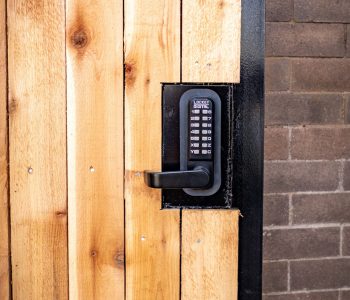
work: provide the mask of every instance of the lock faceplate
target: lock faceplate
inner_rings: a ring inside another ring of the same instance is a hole
[[[180,115],[180,170],[184,170],[195,169],[203,166],[209,170],[211,177],[210,187],[205,189],[194,189],[184,188],[185,193],[192,196],[210,196],[214,194],[219,190],[221,183],[221,101],[219,95],[211,89],[201,88],[187,90],[181,97],[179,105]]]
[[[209,170],[213,181],[208,188],[162,189],[162,208],[232,208],[234,203],[233,187],[234,177],[234,154],[233,150],[234,130],[234,99],[236,84],[163,84],[162,89],[162,172],[167,172],[189,170],[202,166]],[[208,138],[212,142],[209,148]],[[211,115],[211,120],[204,118]],[[209,125],[212,129],[209,135],[209,132]],[[195,141],[197,137],[199,146]],[[191,136],[194,143],[191,144]],[[211,114],[207,113],[211,110]]]

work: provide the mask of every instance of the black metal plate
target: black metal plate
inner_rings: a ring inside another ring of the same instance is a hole
[[[179,134],[179,101],[183,93],[190,89],[199,89],[204,87],[215,91],[221,98],[222,109],[221,120],[222,124],[221,137],[221,187],[213,196],[191,196],[185,193],[182,189],[166,190],[162,190],[162,208],[232,208],[234,203],[233,198],[232,187],[234,174],[233,169],[233,156],[234,151],[233,142],[234,137],[233,132],[234,125],[233,118],[234,114],[233,110],[235,94],[237,87],[232,84],[168,84],[163,84],[162,91],[162,171],[175,171],[180,170],[180,160],[179,151],[180,147]]]
[[[235,148],[241,150],[235,153],[235,161],[241,162],[238,175],[239,181],[235,183],[234,188],[235,199],[238,199],[238,206],[243,216],[240,220],[239,227],[238,300],[262,300],[262,239],[263,217],[263,149],[264,115],[264,10],[265,0],[242,0],[242,8],[241,73],[241,77],[238,94],[239,96],[235,102],[235,119],[239,118],[235,124],[245,124],[240,128],[236,127],[235,131],[241,132],[235,141]]]

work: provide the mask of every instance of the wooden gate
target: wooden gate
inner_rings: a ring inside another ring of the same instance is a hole
[[[237,299],[238,253],[238,210],[160,210],[160,192],[144,185],[143,171],[161,169],[161,82],[221,82],[240,83],[241,0],[111,0],[107,1],[85,0],[9,0],[1,1],[0,20],[0,194],[2,198],[0,205],[0,299],[166,299]]]

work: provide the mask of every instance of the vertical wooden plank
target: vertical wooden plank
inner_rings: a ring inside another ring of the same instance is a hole
[[[10,298],[10,285],[9,246],[9,222],[8,217],[9,213],[8,192],[8,140],[7,117],[7,74],[6,51],[6,1],[1,1],[0,4],[0,238],[0,299],[6,300]]]
[[[181,299],[237,299],[238,253],[238,221],[239,215],[238,211],[226,210],[183,210],[182,227],[182,292]]]
[[[182,219],[182,299],[237,299],[238,249],[238,224],[239,212],[234,210],[192,210],[183,212]],[[182,66],[183,82],[240,82],[240,59],[241,5],[240,0],[183,0],[182,23]]]
[[[241,26],[241,0],[183,0],[183,6],[182,17],[183,23],[182,28],[182,54],[183,52],[182,64],[185,68],[183,75],[183,82],[231,82],[236,83],[240,81],[240,48]]]
[[[161,87],[160,82],[179,81],[180,77],[180,0],[127,0],[125,4],[125,47],[126,51],[125,72],[125,157],[126,179],[125,183],[126,217],[126,299],[179,299],[179,259],[180,255],[179,238],[179,211],[160,211],[161,204],[160,191],[147,188],[144,182],[142,174],[144,170],[160,170],[161,166]]]
[[[11,242],[13,293],[13,299],[66,299],[68,290],[67,255],[66,159],[66,139],[65,52],[65,19],[64,2],[59,0],[45,1],[8,0],[8,63],[9,85],[9,132],[11,223]]]
[[[123,0],[102,1],[84,0],[67,0],[67,84],[68,106],[68,188],[69,222],[69,272],[70,286],[69,291],[70,299],[124,299],[124,209],[123,186],[124,177],[123,156]]]

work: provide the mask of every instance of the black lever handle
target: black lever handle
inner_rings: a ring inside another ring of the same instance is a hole
[[[209,185],[210,181],[210,176],[209,171],[205,168],[200,167],[193,170],[180,171],[160,172],[153,172],[145,171],[145,182],[149,187],[156,188],[172,189],[193,188],[204,188]]]

